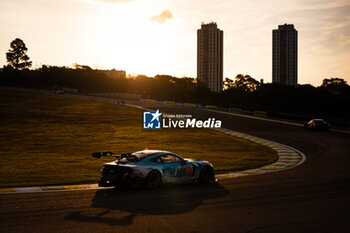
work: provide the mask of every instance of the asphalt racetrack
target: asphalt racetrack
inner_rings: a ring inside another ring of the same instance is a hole
[[[220,181],[214,184],[198,185],[176,185],[153,190],[137,189],[66,191],[32,193],[17,193],[0,195],[0,232],[194,232],[243,232],[250,233],[267,232],[326,233],[350,232],[350,135],[336,132],[320,132],[306,131],[301,127],[214,112],[193,108],[150,104],[136,102],[132,103],[169,113],[190,114],[200,119],[212,117],[222,120],[224,128],[230,129],[277,142],[296,148],[306,155],[306,161],[301,165],[291,169],[279,172]]]

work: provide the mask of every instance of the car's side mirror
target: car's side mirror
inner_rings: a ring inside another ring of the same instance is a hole
[[[185,165],[187,163],[186,160],[182,160],[184,161],[181,161],[181,164]]]

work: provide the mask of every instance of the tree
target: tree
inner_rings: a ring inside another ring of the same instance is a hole
[[[234,88],[235,86],[235,82],[231,79],[227,77],[226,77],[224,81],[223,88],[224,86],[224,90],[231,89],[229,88]]]
[[[350,87],[344,79],[340,78],[331,78],[329,79],[324,79],[322,85],[319,87],[322,89],[327,90],[334,94],[341,94],[345,95],[350,96]]]
[[[322,83],[321,87],[328,88],[338,88],[343,86],[347,86],[347,84],[345,80],[340,78],[332,78],[330,79],[324,79]]]
[[[28,49],[27,49],[22,39],[17,38],[11,42],[10,47],[10,48],[6,54],[7,61],[9,66],[10,66],[17,70],[25,69],[31,67],[32,63],[32,62],[28,60],[30,59],[26,53]]]
[[[239,74],[235,77],[235,81],[234,86],[239,89],[250,92],[256,91],[260,85],[260,83],[256,80],[250,76],[248,75]]]
[[[86,65],[82,65],[75,63],[73,65],[75,69],[82,70],[90,70],[91,72],[92,68],[90,66]]]

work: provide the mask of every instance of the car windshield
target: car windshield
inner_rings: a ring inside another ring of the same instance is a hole
[[[123,162],[137,162],[142,160],[146,158],[160,153],[158,152],[143,151],[139,151],[131,154],[127,154],[127,155],[118,161]]]
[[[159,152],[146,152],[142,151],[140,152],[134,152],[132,155],[136,157],[138,160],[139,161],[144,159],[148,157],[150,157],[154,155],[159,154]]]
[[[314,121],[317,123],[324,123],[326,121],[322,119],[315,119]]]

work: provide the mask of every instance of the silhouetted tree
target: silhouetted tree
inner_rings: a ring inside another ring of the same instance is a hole
[[[340,78],[333,78],[329,79],[324,79],[322,83],[321,87],[328,88],[336,88],[341,87],[347,85],[345,80]]]
[[[344,79],[338,78],[332,78],[328,79],[324,79],[322,84],[320,87],[320,89],[326,90],[331,92],[332,93],[337,95],[341,95],[350,96],[350,87]]]
[[[252,92],[256,90],[257,90],[260,85],[260,83],[256,80],[250,76],[248,75],[238,74],[235,79],[234,87],[241,89],[245,91]]]
[[[227,77],[226,77],[224,81],[224,82],[223,86],[224,90],[231,88],[234,88],[235,86],[235,84],[233,80]]]
[[[28,49],[27,49],[22,39],[17,38],[11,42],[10,47],[10,48],[6,54],[7,61],[9,66],[10,66],[17,70],[25,69],[31,67],[32,63],[32,62],[28,60],[30,59],[26,53]]]
[[[73,65],[75,69],[88,70],[92,70],[92,68],[90,66],[86,65],[79,65],[81,64],[74,63]]]

